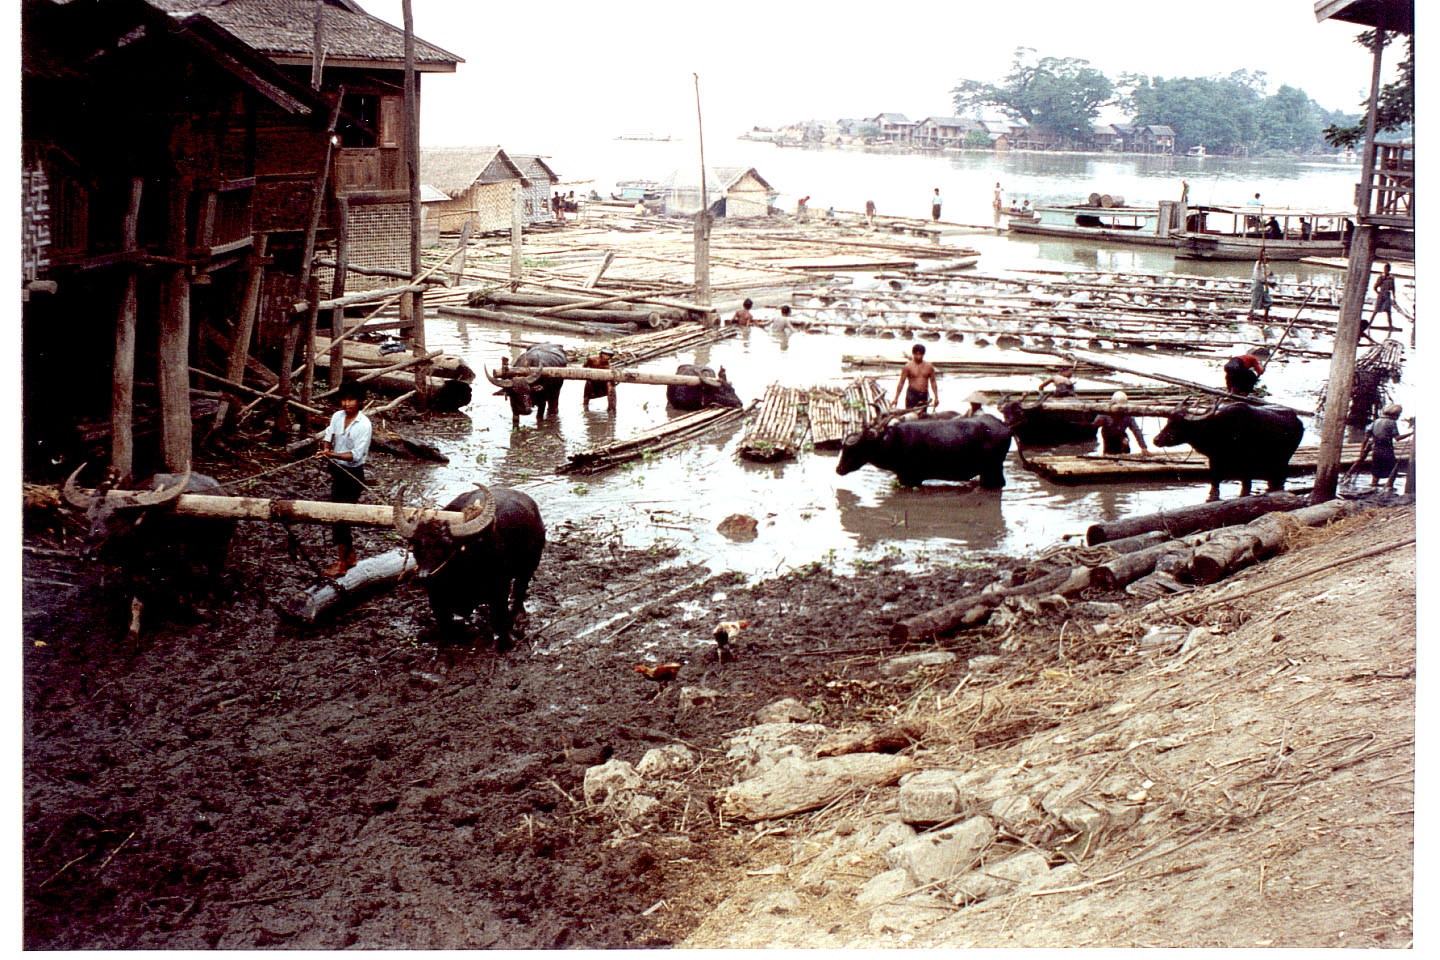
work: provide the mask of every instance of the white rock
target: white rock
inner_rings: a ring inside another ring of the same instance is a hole
[[[1190,630],[1177,652],[1183,654],[1187,653],[1193,648],[1208,641],[1215,635],[1215,631],[1212,627],[1200,626]]]
[[[728,741],[726,759],[740,764],[738,779],[749,779],[767,770],[784,757],[791,756],[808,759],[812,749],[829,731],[822,725],[783,722],[761,724],[739,732]]]
[[[681,689],[680,698],[680,710],[686,710],[699,706],[708,705],[720,697],[720,692],[711,688],[688,686]]]
[[[917,832],[914,828],[903,822],[892,822],[881,829],[876,835],[866,846],[867,852],[882,852],[908,842],[916,838]]]
[[[962,905],[1013,891],[1030,881],[1049,873],[1049,865],[1046,857],[1037,852],[1028,850],[1007,859],[970,872],[957,879],[951,886],[956,904]]]
[[[804,723],[813,719],[812,713],[803,703],[793,698],[786,698],[763,707],[756,711],[755,716],[756,721],[761,724],[772,723]]]
[[[1015,794],[997,799],[991,804],[990,813],[995,819],[1008,826],[1020,825],[1034,818],[1038,812],[1033,801],[1027,794]]]
[[[1125,611],[1124,606],[1116,602],[1084,601],[1071,607],[1072,611],[1086,615],[1106,618],[1123,615]]]
[[[934,824],[952,817],[962,809],[960,792],[956,785],[957,772],[949,770],[926,770],[907,778],[901,785],[899,791],[899,808],[902,821],[913,824]]]
[[[898,899],[913,889],[915,885],[908,872],[903,869],[892,869],[877,875],[866,882],[857,895],[856,900],[858,906],[867,907]]]
[[[693,751],[681,744],[671,744],[664,747],[651,749],[643,756],[636,768],[637,772],[645,778],[661,778],[690,769],[696,763],[696,757]]]
[[[932,651],[893,658],[880,664],[878,669],[883,676],[894,676],[903,674],[920,667],[946,664],[954,662],[958,659],[957,655],[951,652],[943,651]]]
[[[612,759],[604,764],[587,768],[583,783],[583,793],[587,802],[604,802],[618,793],[638,790],[643,781],[631,763],[617,759]]]
[[[980,655],[969,659],[967,665],[969,669],[979,671],[987,670],[1000,663],[1003,658],[999,655]]]
[[[626,821],[638,823],[650,819],[659,811],[661,804],[656,798],[643,794],[633,795],[626,807],[625,816]]]
[[[993,841],[997,830],[988,818],[977,816],[955,826],[921,835],[910,841],[892,849],[885,854],[886,863],[893,868],[905,868],[919,885],[951,877],[967,869],[977,854]]]
[[[1166,650],[1170,649],[1181,643],[1186,635],[1186,631],[1182,628],[1176,627],[1164,627],[1152,626],[1139,642],[1142,647]]]
[[[787,816],[821,807],[854,791],[891,785],[914,767],[914,761],[907,757],[869,753],[860,753],[812,761],[786,757],[765,774],[732,786],[722,794],[721,812],[727,818],[753,821]]]

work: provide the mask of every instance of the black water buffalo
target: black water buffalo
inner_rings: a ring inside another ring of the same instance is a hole
[[[551,342],[533,346],[524,351],[508,369],[502,368],[499,378],[486,369],[486,375],[492,384],[500,388],[495,394],[507,396],[511,406],[514,425],[518,428],[520,417],[535,411],[537,427],[543,417],[555,413],[563,380],[541,376],[537,373],[526,374],[521,372],[524,368],[561,367],[568,365],[568,355],[563,346]]]
[[[88,527],[85,537],[85,555],[117,570],[122,591],[130,607],[126,642],[133,643],[139,636],[142,613],[147,603],[193,610],[197,599],[218,593],[235,522],[229,520],[176,516],[171,507],[182,493],[201,494],[219,492],[220,484],[212,478],[190,472],[158,474],[136,488],[140,492],[131,497],[110,496],[113,483],[109,479],[92,493],[79,487],[77,481],[84,465],[69,476],[62,490],[67,502],[85,513]]]
[[[1201,406],[1183,402],[1169,417],[1164,427],[1154,439],[1155,446],[1166,447],[1186,443],[1209,459],[1211,484],[1208,501],[1218,500],[1221,480],[1239,479],[1242,485],[1241,496],[1250,496],[1252,478],[1266,479],[1270,491],[1283,490],[1290,459],[1298,446],[1304,431],[1303,424],[1294,412],[1282,407],[1232,403]]]
[[[842,476],[869,464],[894,472],[902,486],[918,486],[927,479],[962,481],[979,475],[982,486],[987,489],[1001,489],[1004,485],[1003,464],[1011,444],[1011,430],[1000,420],[987,414],[970,417],[916,420],[887,423],[888,418],[901,415],[899,411],[886,415],[860,432],[849,435],[843,440],[836,472]]]
[[[443,630],[451,625],[456,617],[465,618],[482,603],[487,604],[489,627],[501,652],[512,647],[514,619],[523,612],[525,597],[545,545],[545,528],[535,501],[526,494],[506,487],[481,487],[452,499],[443,509],[464,513],[466,519],[451,524],[398,506],[394,507],[394,528],[410,542],[418,567],[417,577],[426,590],[437,627]]]
[[[1020,401],[1012,400],[1002,405],[999,410],[1017,441],[1027,447],[1043,447],[1063,444],[1095,441],[1097,428],[1094,422],[1094,414],[1048,407],[1026,407]]]
[[[708,367],[700,368],[690,364],[682,364],[676,369],[677,374],[720,380],[719,385],[705,384],[694,386],[668,385],[666,391],[667,403],[678,409],[691,411],[714,405],[729,407],[742,407],[742,402],[729,382],[723,366],[718,375]]]

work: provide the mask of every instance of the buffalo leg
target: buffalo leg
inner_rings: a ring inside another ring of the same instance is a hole
[[[984,489],[991,490],[997,490],[1002,489],[1005,485],[1005,479],[1002,465],[993,470],[982,473],[980,479],[981,485]]]
[[[509,611],[512,627],[517,620],[524,617],[524,603],[527,595],[530,578],[529,574],[517,578],[515,582],[513,598],[510,605]]]
[[[512,647],[510,610],[508,605],[510,581],[505,578],[492,593],[488,601],[489,625],[494,636],[497,650],[503,653]]]

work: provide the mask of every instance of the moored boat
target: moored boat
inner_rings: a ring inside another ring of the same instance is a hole
[[[1012,218],[1008,225],[1009,231],[1015,234],[1122,242],[1132,244],[1173,247],[1176,241],[1170,236],[1159,236],[1159,207],[1126,206],[1122,203],[1105,207],[1097,203],[1036,207],[1033,218]]]
[[[1336,257],[1345,255],[1349,233],[1353,228],[1352,216],[1342,211],[1254,205],[1228,206],[1198,205],[1187,208],[1184,217],[1184,229],[1176,232],[1176,258],[1188,259],[1229,260],[1256,260],[1263,254],[1270,260],[1298,260],[1309,256]]]

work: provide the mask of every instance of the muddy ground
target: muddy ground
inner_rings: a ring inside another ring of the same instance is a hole
[[[876,926],[852,899],[873,863],[851,856],[828,881],[801,883],[790,866],[813,856],[805,843],[895,819],[893,798],[762,829],[720,821],[714,796],[733,779],[723,759],[726,734],[752,724],[755,709],[786,696],[803,701],[826,726],[891,717],[964,680],[974,690],[1050,689],[1044,709],[982,716],[914,751],[924,766],[964,756],[1010,760],[1065,723],[1107,723],[1131,679],[1153,677],[1158,661],[1110,643],[1076,641],[1087,622],[1062,611],[1033,622],[1020,654],[977,672],[965,664],[1000,649],[1000,627],[978,628],[944,644],[960,657],[954,666],[885,680],[876,666],[899,650],[883,639],[895,618],[932,607],[1020,564],[997,557],[905,575],[883,563],[849,578],[816,564],[755,585],[605,540],[579,524],[551,518],[549,544],[531,591],[526,642],[513,652],[433,644],[424,594],[410,583],[311,628],[284,621],[273,602],[317,581],[309,561],[327,563],[331,552],[321,527],[242,523],[232,551],[224,598],[192,615],[154,613],[136,649],[122,649],[98,572],[75,556],[74,529],[38,524],[27,531],[24,571],[24,944],[30,948],[512,948],[817,945],[816,930],[833,946],[982,943],[1345,943],[1331,932],[1304,937],[1301,915],[1329,877],[1348,877],[1325,924],[1370,932],[1362,943],[1401,944],[1408,938],[1412,822],[1399,795],[1413,796],[1413,569],[1377,568],[1384,581],[1361,593],[1375,625],[1390,625],[1364,668],[1349,665],[1360,651],[1319,610],[1281,651],[1267,633],[1260,671],[1240,632],[1201,684],[1248,706],[1246,740],[1196,754],[1219,774],[1234,754],[1277,763],[1298,746],[1344,736],[1349,717],[1384,743],[1411,738],[1379,768],[1355,765],[1321,786],[1373,801],[1386,815],[1346,834],[1380,841],[1386,869],[1359,866],[1308,840],[1360,810],[1318,805],[1315,786],[1281,810],[1262,810],[1291,828],[1269,833],[1260,819],[1209,828],[1295,862],[1282,889],[1272,872],[1266,926],[1255,920],[1252,862],[1206,885],[1207,912],[1167,939],[1155,886],[1198,882],[1199,871],[1161,879],[1064,927],[1050,898],[950,926]],[[632,761],[666,743],[685,743],[703,758],[644,823],[621,824],[582,796],[585,769],[612,757]],[[301,466],[255,482],[244,493],[324,498],[321,471]],[[751,619],[733,658],[720,662],[709,633],[717,620]],[[633,671],[636,662],[680,661],[678,680],[661,688]],[[377,456],[370,483],[381,489],[406,478],[407,464]],[[1114,838],[1094,856],[1095,880],[1141,838]],[[268,469],[280,461],[198,463],[222,479]],[[1329,671],[1333,704],[1287,714]],[[362,555],[398,545],[388,531],[357,530]],[[719,695],[701,706],[682,707],[681,687],[710,687]],[[1232,723],[1222,711],[1195,720],[1220,739]],[[1373,895],[1370,911],[1345,913],[1357,883]],[[1321,587],[1278,594],[1300,610]],[[765,910],[762,894],[787,889],[785,909]],[[1246,941],[1215,932],[1228,924],[1261,931]],[[1392,713],[1372,716],[1365,695],[1374,692]],[[1247,603],[1245,617],[1265,612],[1274,594]],[[1202,800],[1224,813],[1228,801],[1210,790]],[[1250,795],[1230,792],[1235,807],[1250,809]],[[1184,904],[1195,887],[1165,893]]]
[[[714,789],[727,783],[716,754],[723,734],[748,724],[755,708],[785,696],[823,700],[810,683],[818,672],[874,663],[891,619],[944,601],[990,570],[986,565],[902,578],[878,565],[867,575],[839,580],[818,564],[747,589],[737,576],[676,563],[665,551],[636,552],[551,517],[549,542],[528,602],[527,642],[511,653],[431,643],[428,603],[410,583],[311,629],[285,621],[272,602],[316,582],[312,566],[332,559],[325,528],[283,525],[241,523],[232,548],[223,600],[197,612],[153,610],[137,649],[121,649],[114,591],[77,555],[76,526],[30,529],[24,563],[25,945],[32,948],[663,947],[699,920],[705,902],[656,918],[645,910],[745,861],[751,851],[719,828],[711,804]],[[579,795],[586,768],[613,756],[637,762],[646,750],[673,742],[687,743],[708,759],[640,837],[611,843],[613,824],[588,809]],[[324,499],[328,489],[318,466],[287,470],[229,492]],[[718,663],[712,625],[729,619],[751,619],[735,657]],[[683,662],[678,680],[662,689],[633,670],[635,663]],[[371,484],[381,489],[404,478],[408,465],[383,456],[372,459]],[[197,463],[221,479],[268,470],[280,461]],[[357,527],[357,547],[364,556],[399,546],[391,532]],[[720,696],[706,708],[680,709],[681,686],[712,687]],[[849,708],[837,698],[828,707],[842,720]]]

